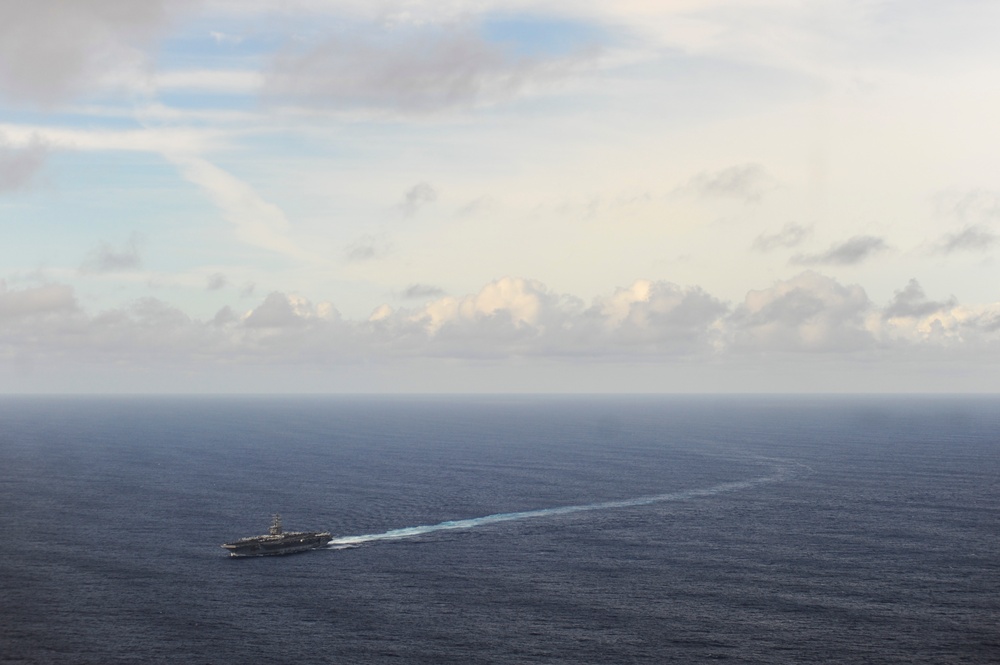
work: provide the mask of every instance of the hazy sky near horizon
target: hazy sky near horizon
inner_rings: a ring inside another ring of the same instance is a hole
[[[997,391],[1000,350],[1000,131],[1000,4],[989,0],[724,0],[522,1],[197,0],[0,0],[0,392],[514,392]]]

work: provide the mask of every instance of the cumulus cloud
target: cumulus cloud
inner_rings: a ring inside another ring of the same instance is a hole
[[[879,332],[884,344],[896,349],[905,348],[946,350],[962,353],[975,358],[977,365],[991,362],[996,356],[1000,316],[1000,303],[965,305],[950,301],[937,308],[928,307],[924,313],[915,312],[912,316],[884,318],[884,326]]]
[[[404,216],[410,217],[414,215],[424,206],[437,200],[437,191],[429,184],[425,182],[420,182],[415,185],[405,193],[399,207]]]
[[[1000,331],[1000,306],[995,306],[989,311],[984,311],[976,322],[978,328],[987,333],[995,333]]]
[[[670,348],[675,351],[689,351],[697,347],[708,348],[715,340],[714,326],[729,309],[726,305],[698,287],[683,287],[667,282],[654,282],[647,280],[638,280],[629,287],[617,289],[611,296],[597,299],[591,312],[599,314],[605,329],[614,330],[614,338],[621,344],[651,344],[664,350]]]
[[[883,312],[884,318],[917,317],[922,317],[956,307],[957,300],[953,297],[945,301],[934,301],[928,300],[922,287],[915,279],[911,279],[903,290],[896,291],[893,299]]]
[[[15,102],[25,102],[47,106],[66,101],[76,95],[91,92],[97,87],[122,79],[134,81],[142,76],[146,60],[143,50],[150,45],[169,23],[173,14],[195,3],[188,0],[79,0],[72,2],[57,0],[34,0],[30,2],[11,1],[0,3],[0,96]]]
[[[308,301],[298,298],[290,298],[283,293],[273,292],[267,296],[259,306],[249,312],[243,321],[246,326],[252,328],[277,328],[298,327],[305,324],[310,314]]]
[[[762,165],[754,163],[730,166],[721,170],[701,173],[691,179],[684,189],[709,198],[734,198],[750,203],[759,202],[764,195],[776,186],[776,180],[769,175]]]
[[[88,314],[79,308],[71,288],[57,283],[12,290],[0,280],[0,358],[23,358],[51,363],[93,363],[102,367],[141,368],[166,363],[173,369],[219,372],[242,367],[295,365],[316,368],[363,362],[387,363],[447,357],[456,361],[557,360],[571,357],[576,369],[588,363],[684,362],[690,367],[736,368],[753,358],[866,358],[872,361],[926,357],[927,352],[975,359],[980,364],[1000,352],[1000,303],[962,305],[953,300],[931,302],[913,280],[883,309],[873,304],[861,288],[809,271],[759,290],[752,290],[734,309],[699,288],[643,279],[586,302],[571,295],[556,292],[536,280],[504,276],[463,297],[441,297],[414,308],[377,307],[365,320],[344,320],[331,302],[314,303],[296,294],[273,292],[241,314],[226,306],[208,320],[199,320],[156,298],[142,298],[121,307]]]
[[[5,281],[0,279],[0,323],[6,324],[16,319],[41,316],[72,313],[77,310],[77,304],[72,290],[69,286],[60,284],[49,284],[17,290],[10,290]]]
[[[830,278],[809,270],[789,280],[781,281],[766,289],[750,291],[741,305],[737,307],[728,323],[733,343],[738,350],[783,352],[798,351],[826,352],[859,350],[869,347],[876,341],[866,325],[867,317],[875,308],[860,285],[844,286]]]
[[[771,234],[762,234],[757,237],[753,244],[753,248],[758,251],[767,252],[781,248],[793,248],[798,246],[812,234],[812,228],[796,224],[787,224],[778,232]]]
[[[28,187],[37,173],[41,170],[48,156],[48,147],[38,139],[34,139],[24,146],[15,146],[5,141],[0,134],[0,194],[7,192],[22,190]]]
[[[446,296],[429,302],[418,308],[378,308],[363,333],[386,352],[411,356],[415,354],[434,357],[497,358],[537,355],[549,344],[552,331],[565,330],[566,310],[574,308],[558,294],[554,293],[538,281],[512,277],[506,277],[487,284],[478,293],[459,297]]]
[[[442,297],[416,309],[380,310],[377,319],[383,336],[391,330],[396,341],[405,339],[411,347],[416,344],[436,355],[455,355],[466,357],[541,356],[588,356],[644,354],[680,355],[686,353],[711,353],[718,340],[718,323],[727,310],[726,305],[696,287],[681,287],[670,283],[640,280],[609,295],[595,299],[589,306],[573,295],[556,293],[536,280],[505,276],[488,284],[477,293],[461,297]]]
[[[82,272],[96,274],[134,270],[142,266],[138,246],[137,238],[134,234],[121,248],[117,248],[103,241],[99,246],[88,253],[80,268]]]
[[[408,29],[369,26],[338,34],[300,50],[287,52],[276,58],[265,79],[264,88],[266,97],[277,102],[290,102],[311,107],[343,109],[355,108],[410,113],[421,113],[494,104],[509,99],[530,88],[566,77],[594,58],[591,53],[547,59],[520,56],[486,40],[469,26],[456,25]]]
[[[226,306],[217,311],[217,312],[211,321],[211,324],[216,327],[226,326],[234,323],[238,321],[238,317],[231,307]]]
[[[464,327],[498,317],[515,328],[527,328],[542,325],[544,310],[543,305],[554,297],[544,285],[535,280],[507,277],[487,284],[478,294],[461,298],[446,297],[433,302],[410,316],[410,320],[419,321],[429,333],[436,333],[447,327]]]
[[[793,263],[804,265],[839,265],[843,266],[860,264],[875,254],[887,250],[888,246],[883,238],[865,235],[853,237],[842,243],[831,246],[827,251],[814,254],[798,254],[791,259]]]

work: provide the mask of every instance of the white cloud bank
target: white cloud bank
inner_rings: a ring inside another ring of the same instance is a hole
[[[227,306],[210,321],[197,321],[163,301],[145,297],[123,308],[88,314],[80,307],[71,288],[57,283],[12,290],[0,282],[0,355],[22,380],[31,368],[116,368],[144,380],[155,392],[157,368],[188,372],[194,390],[205,375],[216,381],[253,369],[269,376],[366,377],[375,369],[419,367],[423,373],[485,363],[520,377],[523,389],[533,389],[538,372],[566,371],[578,375],[589,367],[685,368],[686,376],[709,371],[723,382],[729,373],[743,374],[735,385],[754,390],[745,373],[762,359],[756,386],[767,389],[776,367],[798,368],[797,384],[818,392],[828,388],[822,375],[811,375],[806,368],[821,364],[880,374],[888,367],[919,366],[930,376],[939,368],[978,367],[980,381],[969,383],[969,389],[982,389],[1000,355],[1000,303],[967,306],[952,299],[931,301],[913,280],[883,306],[873,303],[862,288],[810,271],[763,289],[749,291],[742,303],[728,305],[699,288],[642,280],[586,303],[574,296],[557,293],[535,280],[507,277],[491,282],[474,295],[439,298],[413,308],[378,307],[368,320],[346,321],[329,301],[315,304],[300,296],[273,292],[255,307],[239,314]],[[572,388],[592,391],[642,389],[632,370],[612,385],[593,378]],[[264,379],[254,387],[232,383],[229,390],[269,389]],[[898,386],[896,390],[936,389],[941,386]],[[298,383],[304,391],[324,383]],[[2,381],[10,390],[13,374]]]
[[[322,40],[278,55],[264,77],[263,90],[266,98],[278,104],[288,103],[314,108],[379,110],[397,113],[427,113],[453,109],[489,106],[531,91],[538,91],[593,65],[597,51],[589,50],[556,57],[529,57],[517,55],[486,40],[469,25],[451,24],[402,26],[399,22],[393,26],[374,24],[352,26],[352,30],[325,36]]]
[[[132,85],[146,76],[149,63],[145,50],[169,25],[174,14],[197,3],[192,0],[76,0],[70,3],[59,0],[37,0],[21,2],[15,0],[0,3],[0,97],[11,101],[48,107],[65,102],[77,95],[84,95],[119,84]]]
[[[0,104],[9,112],[0,126],[0,194],[10,229],[3,259],[12,283],[0,285],[0,390],[182,390],[463,389],[473,375],[480,389],[679,390],[827,389],[834,367],[844,389],[920,389],[1000,389],[994,378],[1000,320],[995,294],[1000,198],[994,187],[997,40],[993,38],[1000,4],[903,2],[804,3],[799,0],[678,0],[674,2],[346,0],[0,0]],[[351,318],[291,291],[338,289],[337,303]],[[164,299],[139,298],[147,262],[176,290],[146,284]],[[508,273],[545,277],[497,279],[475,294],[456,295],[454,289]],[[134,227],[157,242],[120,244],[122,229]],[[691,286],[629,278],[666,272]],[[378,295],[396,292],[394,300],[357,319]],[[165,172],[143,152],[167,157],[176,171]],[[384,371],[405,382],[363,383]],[[274,294],[254,284],[282,284],[288,291]],[[169,30],[180,11],[195,19]],[[386,207],[407,221],[388,226]],[[447,385],[434,377],[464,367]],[[240,380],[249,367],[259,370],[253,383]]]
[[[8,143],[0,133],[0,194],[26,189],[44,166],[48,153],[48,147],[35,137],[23,146],[14,146]]]

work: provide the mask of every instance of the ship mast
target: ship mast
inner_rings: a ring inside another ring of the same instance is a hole
[[[281,518],[279,514],[274,514],[272,524],[269,530],[270,535],[275,536],[282,534],[282,525]]]

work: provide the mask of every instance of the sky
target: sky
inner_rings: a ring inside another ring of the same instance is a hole
[[[613,3],[590,0],[143,0],[0,0],[0,393],[516,393],[997,392],[1000,388],[1000,51],[1000,4],[990,0],[623,0]]]

